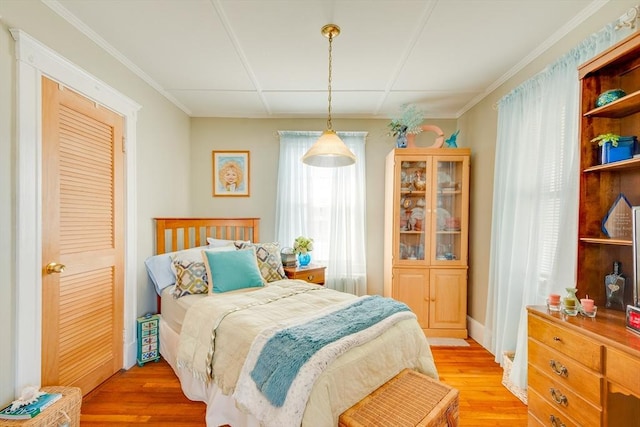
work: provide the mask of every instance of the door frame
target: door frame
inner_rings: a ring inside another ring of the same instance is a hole
[[[125,202],[124,319],[123,368],[127,369],[135,364],[136,354],[135,320],[137,309],[136,275],[137,271],[136,176],[135,172],[137,112],[141,106],[91,75],[41,43],[20,29],[9,29],[15,41],[16,69],[16,135],[17,139],[16,162],[17,189],[16,194],[16,233],[15,237],[16,253],[15,314],[15,392],[17,396],[26,385],[39,385],[41,381],[42,297],[42,133],[42,106],[41,77],[44,75],[112,110],[124,117],[125,157]]]

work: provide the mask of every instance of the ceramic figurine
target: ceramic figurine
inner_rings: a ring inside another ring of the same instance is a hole
[[[456,132],[452,134],[449,138],[445,140],[446,146],[449,148],[457,148],[457,142],[456,144],[458,133],[459,135],[460,130],[457,130]]]

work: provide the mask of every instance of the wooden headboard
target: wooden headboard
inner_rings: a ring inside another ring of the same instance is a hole
[[[229,240],[246,240],[259,243],[259,218],[155,218],[156,230],[156,254],[171,252],[206,245],[206,237]]]
[[[156,254],[160,254],[207,245],[207,237],[229,240],[246,240],[259,243],[259,218],[155,218],[156,230]],[[161,297],[157,296],[157,312],[161,313]]]

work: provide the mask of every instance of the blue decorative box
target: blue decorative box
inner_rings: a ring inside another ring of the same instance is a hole
[[[602,146],[602,164],[631,159],[636,152],[637,140],[636,136],[620,136],[617,147],[613,147],[610,143],[607,143]]]

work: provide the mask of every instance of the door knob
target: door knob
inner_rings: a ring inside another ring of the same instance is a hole
[[[58,274],[63,272],[65,268],[65,265],[56,263],[54,262],[50,262],[45,268],[45,272],[48,274],[58,273]]]

